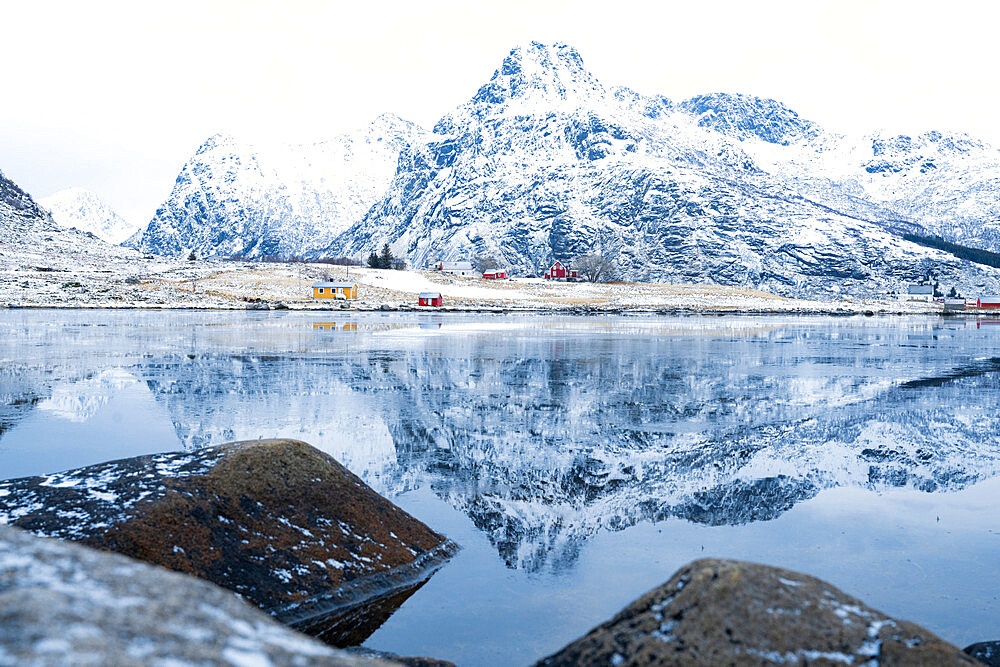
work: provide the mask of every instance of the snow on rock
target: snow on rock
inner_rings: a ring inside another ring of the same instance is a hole
[[[0,521],[43,535],[74,540],[203,578],[236,592],[249,601],[288,622],[309,620],[313,627],[334,608],[380,598],[402,586],[411,586],[426,578],[452,554],[457,547],[380,496],[334,460],[302,442],[289,440],[258,440],[204,448],[191,453],[160,454],[116,461],[48,476],[16,479],[0,483]]]
[[[38,201],[41,205],[49,210],[57,224],[67,228],[73,228],[90,233],[107,242],[117,245],[126,240],[138,230],[138,225],[128,223],[95,194],[85,188],[73,187],[56,193]]]
[[[920,626],[887,616],[819,579],[790,570],[736,561],[703,558],[680,569],[668,582],[639,598],[607,622],[537,664],[548,667],[567,665],[727,664],[848,664],[978,665],[977,661]]]
[[[373,666],[385,664],[339,651],[285,627],[217,586],[118,555],[58,540],[39,538],[16,528],[0,525],[0,607],[4,616],[0,628],[0,665],[97,664],[173,664],[308,665]]]

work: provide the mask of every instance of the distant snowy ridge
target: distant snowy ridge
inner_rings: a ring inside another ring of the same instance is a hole
[[[92,233],[99,238],[113,244],[120,244],[131,236],[138,230],[140,226],[129,223],[119,216],[114,210],[91,191],[80,187],[73,187],[58,192],[48,197],[39,200],[39,204],[50,211],[54,220],[60,225],[67,228],[73,228]]]
[[[263,148],[252,146],[222,134],[209,138],[183,168],[167,201],[160,207],[143,232],[126,243],[155,254],[178,255],[193,251],[200,257],[259,257],[302,255],[328,246],[339,233],[357,221],[384,192],[395,174],[400,150],[425,132],[418,126],[386,113],[364,128],[321,143]]]

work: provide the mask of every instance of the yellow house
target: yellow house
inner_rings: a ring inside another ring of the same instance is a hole
[[[337,282],[318,282],[313,285],[313,298],[318,299],[342,299],[353,300],[357,298],[357,286],[355,283]]]

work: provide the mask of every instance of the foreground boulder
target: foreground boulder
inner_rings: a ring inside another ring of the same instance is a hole
[[[456,551],[456,546],[382,497],[329,456],[302,442],[291,440],[264,440],[233,443],[189,452],[160,454],[115,461],[57,474],[0,482],[0,523],[9,523],[40,535],[77,541],[205,579],[235,592],[288,624],[308,624],[317,635],[324,632],[323,620],[347,609],[356,616],[358,606],[380,599],[400,600],[400,592],[415,588]],[[371,616],[372,632],[396,607],[391,607]],[[326,631],[324,639],[340,646],[338,633]],[[350,628],[352,642],[365,633],[355,625]]]
[[[209,583],[138,562],[122,556],[56,540],[42,539],[17,529],[0,525],[0,665],[111,664],[236,664],[335,665],[372,667],[390,664],[342,652],[289,629],[225,591]]]
[[[964,651],[984,664],[994,667],[1000,667],[1000,641],[987,641],[973,644],[965,648]]]
[[[762,664],[861,664],[938,666],[979,664],[971,657],[917,625],[888,617],[818,579],[789,570],[736,561],[704,559],[682,568],[665,584],[636,600],[612,619],[538,664],[543,665]]]

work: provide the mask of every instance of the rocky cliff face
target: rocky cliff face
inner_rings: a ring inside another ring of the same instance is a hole
[[[249,258],[299,255],[327,247],[337,234],[358,220],[382,194],[395,173],[400,149],[424,131],[415,125],[387,113],[360,130],[317,144],[257,148],[221,134],[209,138],[183,168],[169,197],[143,231],[127,242],[145,251],[165,255],[179,255],[194,251],[198,257],[228,257],[237,255]]]
[[[872,165],[893,155],[900,164],[925,164],[913,145],[902,141],[873,143],[870,157],[775,101],[740,95],[704,95],[676,104],[663,97],[645,97],[621,87],[608,91],[586,69],[574,48],[533,44],[516,49],[471,100],[440,120],[432,135],[404,149],[396,176],[383,199],[324,251],[363,255],[385,242],[416,265],[435,258],[460,259],[475,254],[494,254],[521,273],[540,273],[553,260],[595,251],[614,258],[620,278],[672,282],[714,282],[759,288],[779,293],[824,295],[885,293],[928,273],[968,291],[997,283],[997,271],[969,265],[951,256],[903,241],[899,230],[920,230],[921,197],[932,196],[914,180],[903,192],[889,192]],[[996,154],[970,139],[926,140],[939,150]]]
[[[61,226],[91,233],[109,243],[118,244],[126,240],[137,231],[138,226],[129,223],[123,219],[108,205],[95,194],[83,188],[75,187],[60,191],[42,200],[39,203],[50,211],[54,220]]]
[[[0,220],[6,220],[13,216],[20,216],[26,218],[40,218],[45,217],[45,212],[27,193],[0,172]]]
[[[366,131],[327,143],[267,152],[219,136],[209,140],[183,170],[170,197],[135,243],[149,252],[174,255],[192,249],[201,256],[338,255],[362,256],[386,243],[416,266],[433,259],[467,259],[474,254],[493,254],[522,274],[539,274],[555,259],[565,260],[585,252],[599,252],[614,259],[621,279],[669,282],[711,282],[827,297],[891,292],[925,274],[969,292],[1000,289],[999,273],[902,240],[903,231],[938,235],[977,247],[1000,250],[1000,152],[974,138],[931,131],[916,137],[881,135],[847,137],[828,131],[775,100],[737,94],[709,93],[676,103],[661,95],[646,96],[622,87],[607,88],[587,70],[579,53],[570,46],[533,43],[514,49],[469,101],[443,117],[430,134],[395,118],[383,117]]]

